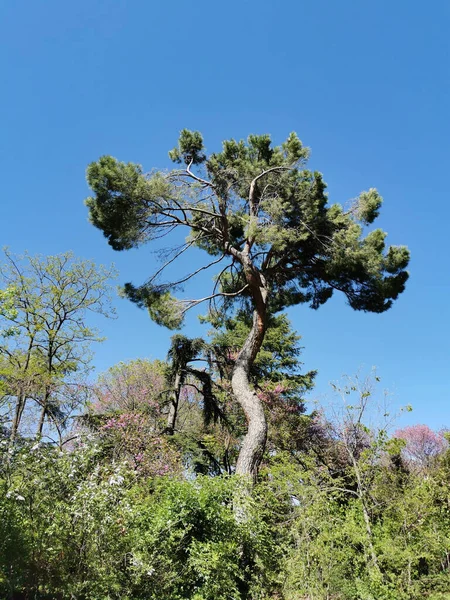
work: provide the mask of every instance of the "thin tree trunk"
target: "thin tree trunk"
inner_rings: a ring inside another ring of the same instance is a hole
[[[370,556],[373,566],[379,571],[378,559],[376,553],[373,543],[373,535],[369,513],[366,504],[366,496],[358,464],[356,459],[352,452],[349,451],[356,477],[358,495],[361,502],[364,522],[366,530]],[[349,448],[348,443],[347,446]]]
[[[42,403],[42,407],[38,425],[36,433],[36,437],[38,438],[42,437],[43,428],[45,423],[45,419],[47,414],[48,406],[48,401],[50,397],[50,393],[47,388]]]
[[[175,377],[174,388],[171,394],[171,398],[167,422],[166,431],[169,435],[173,435],[175,430],[176,421],[178,412],[180,392],[181,390],[181,374],[177,373]]]
[[[17,398],[14,417],[11,429],[10,441],[13,443],[17,435],[17,434],[25,405],[26,400],[25,395],[21,393]]]
[[[43,404],[41,411],[40,417],[36,433],[36,437],[38,438],[42,437],[42,433],[45,421],[46,414],[47,410],[46,404]]]

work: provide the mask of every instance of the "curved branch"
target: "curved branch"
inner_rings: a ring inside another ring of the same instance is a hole
[[[223,260],[224,257],[225,259],[226,254],[223,254],[220,258],[216,260],[211,262],[207,265],[205,265],[199,268],[195,271],[189,274],[183,278],[179,280],[169,284],[167,285],[174,286],[179,285],[186,282],[187,281],[196,275],[200,272],[207,269]]]
[[[191,178],[200,183],[208,187],[214,187],[214,185],[210,182],[199,177],[192,173],[191,169],[190,171],[193,161],[192,159],[189,164],[188,164],[186,168],[186,172]]]
[[[278,167],[273,167],[264,171],[258,175],[251,181],[250,186],[249,196],[250,212],[251,215],[254,215],[255,204],[255,200],[254,196],[256,187],[256,183],[263,177],[272,172],[290,170],[291,170],[295,167],[290,167],[276,166]]]
[[[180,302],[188,304],[188,306],[181,311],[181,314],[185,314],[187,311],[201,303],[211,300],[218,297],[232,297],[240,295],[244,291],[250,286],[247,284],[239,290],[235,292],[222,292],[213,294],[199,299],[193,300],[181,300]]]

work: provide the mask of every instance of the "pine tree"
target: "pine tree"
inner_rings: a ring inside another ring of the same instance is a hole
[[[378,215],[382,200],[376,189],[363,192],[347,211],[337,204],[329,205],[322,174],[306,169],[309,152],[293,132],[281,146],[273,146],[269,135],[250,135],[247,141],[225,140],[222,151],[206,156],[201,133],[182,130],[177,147],[168,154],[180,167],[168,172],[156,171],[146,175],[138,164],[120,162],[111,156],[104,156],[88,166],[87,180],[95,195],[87,199],[91,222],[103,232],[113,249],[122,250],[138,247],[178,229],[185,230],[188,235],[184,246],[175,248],[165,263],[141,286],[125,285],[124,292],[129,299],[146,308],[156,322],[175,329],[181,326],[186,310],[208,301],[214,317],[240,308],[252,313],[252,326],[235,362],[232,377],[233,394],[247,416],[248,428],[237,463],[237,473],[255,478],[267,439],[267,425],[261,400],[251,385],[250,373],[265,336],[269,316],[289,306],[305,303],[316,309],[327,301],[335,291],[343,292],[353,309],[380,313],[388,310],[405,287],[409,254],[405,247],[385,246],[385,231],[376,229],[363,236],[363,227],[372,224]],[[193,300],[178,299],[172,294],[198,273],[214,266],[219,268],[211,295]],[[203,249],[209,257],[201,267],[175,281],[162,282],[161,277],[166,267],[194,247]]]

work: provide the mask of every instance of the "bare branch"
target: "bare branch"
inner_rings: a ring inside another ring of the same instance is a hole
[[[295,167],[276,166],[278,167],[273,167],[264,171],[258,175],[251,181],[249,194],[250,214],[254,214],[255,205],[254,198],[255,191],[256,187],[256,183],[263,177],[272,172],[281,171],[291,170]]]
[[[186,169],[186,173],[193,179],[199,182],[208,187],[214,187],[212,183],[199,177],[192,173],[191,169],[192,163],[193,165],[193,161],[192,159],[188,165],[187,165]]]
[[[248,287],[248,283],[239,290],[235,292],[222,292],[210,295],[199,299],[193,300],[181,300],[181,302],[187,304],[186,308],[181,311],[181,314],[185,314],[187,311],[201,303],[211,300],[218,297],[234,297],[239,295],[243,293]]]
[[[196,275],[200,272],[207,269],[216,264],[217,264],[225,258],[226,254],[224,253],[220,258],[213,261],[206,265],[199,268],[185,277],[173,283],[173,285],[178,285],[183,283],[187,281]]]
[[[156,272],[148,281],[148,283],[152,283],[164,270],[195,243],[200,239],[201,235],[200,233],[196,238],[185,243],[180,251],[175,254],[170,260],[166,261],[164,265],[159,269]]]

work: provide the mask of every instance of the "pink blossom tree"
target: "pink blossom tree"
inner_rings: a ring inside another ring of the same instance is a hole
[[[394,437],[404,440],[405,445],[402,451],[402,456],[410,467],[421,470],[429,467],[436,458],[446,449],[449,444],[441,432],[436,432],[426,425],[422,424],[412,425],[405,427],[396,431]]]
[[[162,475],[177,472],[180,468],[179,454],[163,435],[167,419],[168,403],[168,385],[166,375],[166,366],[163,362],[140,359],[127,362],[122,362],[109,369],[104,375],[100,376],[94,388],[94,401],[92,405],[92,416],[97,419],[97,432],[114,457],[127,460],[139,474],[146,476]]]

